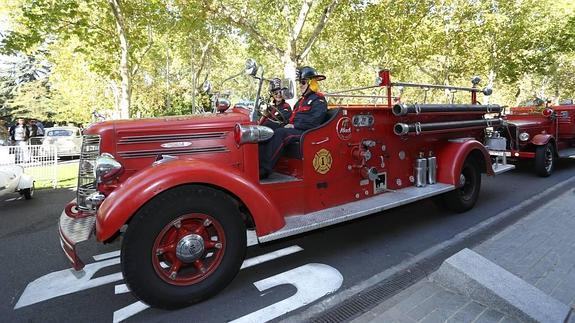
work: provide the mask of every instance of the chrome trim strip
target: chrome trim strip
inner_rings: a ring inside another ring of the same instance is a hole
[[[370,198],[341,205],[307,214],[290,216],[285,218],[286,223],[284,227],[280,230],[258,238],[260,242],[266,242],[287,237],[328,226],[351,220],[427,198],[433,196],[448,192],[455,189],[454,185],[439,183],[422,187],[411,187],[376,195]]]
[[[196,148],[176,149],[145,150],[135,151],[127,151],[117,153],[123,158],[133,158],[154,157],[158,155],[164,154],[173,155],[179,155],[192,154],[214,152],[226,152],[230,150],[225,146],[218,146],[214,147],[200,147]]]
[[[101,139],[99,135],[84,135],[82,139],[82,145],[79,163],[78,177],[77,194],[77,208],[85,211],[89,209],[85,203],[85,198],[90,194],[96,191],[96,181],[93,172],[93,168],[96,159],[100,153],[100,145]]]
[[[172,134],[158,135],[136,136],[129,136],[123,137],[118,140],[118,144],[125,144],[144,143],[164,141],[182,141],[189,140],[212,139],[221,139],[225,138],[228,132],[214,132],[212,133],[204,133],[182,134]]]

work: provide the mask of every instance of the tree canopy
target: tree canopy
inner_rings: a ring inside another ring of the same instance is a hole
[[[311,65],[329,77],[322,85],[322,90],[333,90],[372,84],[379,68],[390,68],[394,79],[413,82],[468,85],[472,75],[479,75],[495,89],[494,102],[511,105],[534,95],[563,99],[575,97],[575,5],[567,0],[533,0],[513,1],[491,0],[284,0],[277,1],[235,0],[98,0],[92,1],[68,0],[0,0],[3,14],[9,16],[10,28],[2,32],[0,48],[1,53],[26,57],[21,65],[12,67],[12,72],[0,76],[0,106],[4,115],[23,115],[56,121],[89,122],[94,110],[111,118],[140,117],[197,113],[209,109],[209,98],[200,90],[204,81],[209,80],[215,85],[242,70],[245,59],[253,57],[264,66],[268,77],[277,76],[293,80],[296,66]],[[245,84],[238,80],[224,84],[240,94]]]

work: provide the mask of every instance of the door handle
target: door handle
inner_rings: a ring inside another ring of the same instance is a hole
[[[329,141],[329,137],[327,137],[322,140],[316,142],[312,142],[312,145],[317,145],[322,144]]]

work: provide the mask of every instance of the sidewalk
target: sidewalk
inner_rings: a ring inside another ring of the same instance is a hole
[[[575,323],[575,188],[568,191],[535,210],[515,224],[488,240],[477,246],[471,251],[466,249],[446,260],[438,271],[395,296],[355,319],[352,323],[381,322],[539,322]]]

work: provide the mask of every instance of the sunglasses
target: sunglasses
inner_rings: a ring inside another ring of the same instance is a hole
[[[304,85],[308,84],[308,80],[307,79],[303,79],[299,81],[300,85]]]
[[[280,90],[276,90],[278,91],[273,91],[272,94],[275,95],[281,95],[282,93],[282,91]]]

